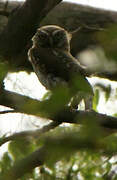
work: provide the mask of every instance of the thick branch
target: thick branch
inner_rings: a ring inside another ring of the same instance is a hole
[[[38,26],[37,22],[40,22],[51,9],[61,1],[62,0],[47,0],[26,0],[23,5],[14,10],[9,18],[8,22],[2,33],[0,35],[0,54],[9,57],[9,56],[12,57],[17,56],[23,50],[24,50],[27,44],[27,43],[31,38],[35,32]]]
[[[18,112],[25,113],[31,115],[35,115],[44,118],[50,119],[54,121],[61,122],[74,123],[79,124],[83,124],[84,122],[88,120],[89,121],[93,119],[96,123],[103,127],[113,129],[117,129],[117,118],[94,112],[94,111],[89,112],[85,111],[72,111],[68,108],[66,108],[63,110],[61,110],[56,113],[54,112],[53,114],[53,109],[49,108],[51,102],[51,106],[55,106],[56,99],[43,101],[42,102],[34,99],[28,98],[30,97],[25,96],[15,93],[4,90],[1,95],[0,98],[0,104],[14,109],[18,111]]]

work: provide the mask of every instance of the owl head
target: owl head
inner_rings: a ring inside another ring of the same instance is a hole
[[[33,45],[37,47],[48,48],[53,48],[53,49],[55,48],[63,50],[65,50],[69,51],[70,47],[71,34],[66,31],[65,29],[55,25],[46,25],[48,26],[44,26],[38,29],[37,30],[36,34],[34,35],[32,39],[33,43]]]

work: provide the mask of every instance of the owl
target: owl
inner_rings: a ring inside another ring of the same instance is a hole
[[[75,108],[78,104],[78,99],[82,99],[82,94],[86,94],[86,98],[83,99],[87,99],[87,97],[92,97],[93,93],[92,88],[88,81],[85,77],[83,72],[85,72],[83,68],[75,58],[71,55],[70,50],[70,41],[72,37],[72,35],[63,28],[55,25],[49,25],[38,28],[36,33],[33,37],[32,40],[33,44],[31,48],[29,49],[28,54],[28,58],[31,63],[36,74],[39,80],[43,86],[47,89],[52,91],[57,85],[65,85],[69,88],[73,87],[75,90],[75,94],[71,101],[71,105],[72,103]],[[89,102],[87,106],[86,104],[86,109],[90,109],[87,107],[90,103]]]

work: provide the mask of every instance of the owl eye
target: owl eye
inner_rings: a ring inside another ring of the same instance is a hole
[[[37,31],[38,44],[43,47],[48,47],[49,45],[49,39],[48,34],[44,31],[39,31],[38,33]]]
[[[56,30],[53,34],[53,45],[54,43],[55,47],[60,48],[64,47],[64,46],[66,42],[66,38],[67,39],[65,31],[60,30]]]
[[[48,34],[46,33],[47,32],[41,31],[37,33],[38,38],[43,41],[44,39],[45,41],[48,36]]]
[[[61,40],[61,38],[62,40],[65,35],[65,32],[61,30],[56,30],[53,34],[54,41],[56,41],[56,42]]]

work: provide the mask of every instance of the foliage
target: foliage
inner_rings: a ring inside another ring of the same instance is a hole
[[[78,126],[77,127],[73,125],[69,127],[62,126],[64,127],[58,127],[57,129],[47,133],[38,139],[36,140],[27,139],[23,139],[9,143],[8,152],[4,154],[0,162],[1,176],[6,170],[10,168],[13,163],[19,159],[21,159],[29,154],[37,148],[45,144],[48,151],[49,156],[48,156],[44,165],[33,170],[32,172],[28,173],[21,178],[21,180],[26,180],[30,178],[35,180],[40,179],[40,180],[45,179],[49,180],[51,179],[68,180],[87,179],[91,180],[92,179],[101,180],[106,179],[111,172],[112,171],[112,167],[116,165],[116,161],[111,160],[113,156],[111,153],[103,155],[101,151],[97,151],[93,150],[91,143],[92,139],[92,134],[86,134],[88,132]],[[114,143],[113,136],[109,139],[107,138],[103,143],[107,143],[109,152],[113,150],[108,147],[112,147],[116,150],[117,147],[116,142],[116,137]],[[80,140],[85,139],[84,148],[80,147]],[[96,144],[100,138],[101,137],[97,137]],[[98,145],[96,147],[98,150]],[[89,147],[87,144],[88,141]],[[114,180],[117,178],[113,178]],[[93,128],[95,127],[90,127]]]

